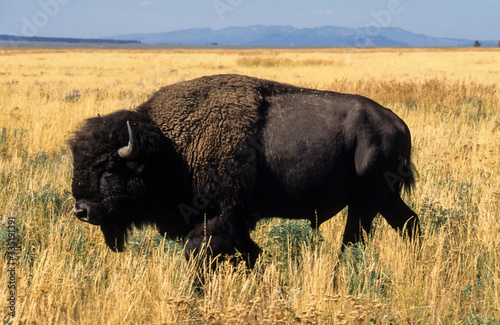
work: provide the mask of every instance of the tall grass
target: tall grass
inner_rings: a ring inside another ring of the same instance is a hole
[[[338,50],[176,50],[154,51],[56,50],[52,51],[7,50],[0,53],[0,237],[4,263],[0,263],[0,298],[3,323],[10,324],[191,324],[197,323],[228,324],[262,323],[301,324],[328,323],[347,324],[500,324],[500,126],[499,89],[500,57],[495,49],[453,50]],[[137,230],[130,236],[127,252],[116,254],[108,250],[98,228],[78,221],[71,214],[73,202],[70,192],[71,157],[65,142],[82,120],[88,117],[138,105],[162,85],[213,73],[242,73],[304,86],[365,95],[392,109],[407,122],[412,132],[414,156],[420,175],[414,195],[404,198],[421,217],[423,237],[419,248],[404,241],[381,219],[377,219],[367,245],[354,247],[341,256],[339,252],[346,211],[321,226],[317,232],[308,228],[303,221],[263,221],[251,235],[265,251],[254,270],[224,265],[216,272],[207,272],[204,292],[198,291],[192,282],[196,270],[183,259],[182,244],[160,237],[153,228]],[[8,218],[14,218],[17,227],[16,318],[9,318],[7,308],[9,272],[7,262]]]

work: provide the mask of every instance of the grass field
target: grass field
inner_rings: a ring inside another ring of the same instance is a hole
[[[324,49],[312,50],[1,50],[0,56],[0,234],[2,257],[0,268],[0,309],[3,324],[408,324],[500,324],[500,51],[496,49]],[[113,253],[106,246],[98,228],[76,220],[72,215],[73,201],[70,191],[72,157],[65,142],[85,118],[125,108],[131,110],[161,86],[205,75],[218,73],[240,73],[308,87],[365,95],[392,109],[406,121],[412,133],[415,162],[419,172],[416,189],[405,201],[420,215],[423,233],[421,246],[417,248],[406,242],[381,219],[377,219],[367,244],[350,249],[344,256],[338,256],[346,214],[345,210],[313,232],[305,222],[263,221],[251,235],[265,250],[254,271],[224,266],[209,275],[204,294],[195,291],[189,278],[194,268],[184,261],[181,243],[165,240],[151,227],[134,232],[124,253]],[[9,307],[15,298],[15,318],[9,316],[14,310]]]

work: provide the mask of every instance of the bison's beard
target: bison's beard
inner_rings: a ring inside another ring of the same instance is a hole
[[[107,245],[111,250],[119,252],[123,252],[127,233],[126,227],[117,226],[101,224],[101,230],[104,236]]]

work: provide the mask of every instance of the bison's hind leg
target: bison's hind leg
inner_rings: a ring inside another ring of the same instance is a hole
[[[380,212],[382,215],[392,227],[400,231],[404,230],[404,234],[413,240],[420,237],[421,233],[420,229],[419,220],[417,214],[408,207],[401,198],[399,194],[396,192],[389,196],[385,203]]]

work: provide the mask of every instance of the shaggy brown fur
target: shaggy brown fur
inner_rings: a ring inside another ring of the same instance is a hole
[[[224,199],[219,202],[221,209],[232,209],[248,196],[249,185],[255,177],[256,160],[248,161],[239,156],[251,145],[250,140],[256,138],[260,123],[265,113],[265,103],[261,93],[265,86],[271,92],[271,84],[251,78],[235,75],[227,76],[212,76],[175,84],[161,89],[145,103],[138,107],[138,111],[146,110],[153,120],[157,122],[164,135],[174,142],[175,151],[181,154],[188,168],[188,172],[192,177],[191,182],[195,193],[204,194],[212,190],[206,187],[214,183],[214,177],[220,177],[219,184],[232,184],[221,188],[220,197]],[[233,178],[228,172],[233,166],[238,166],[241,170],[238,178]]]
[[[166,137],[173,140],[175,151],[181,155],[188,169],[191,186],[190,200],[184,203],[187,210],[194,205],[202,211],[208,204],[207,200],[216,199],[216,216],[209,215],[208,225],[200,224],[202,212],[184,211],[185,221],[199,224],[185,237],[190,238],[187,253],[201,245],[202,237],[207,225],[211,238],[210,243],[212,247],[223,246],[226,241],[231,243],[234,247],[225,247],[220,253],[233,253],[235,246],[238,251],[251,253],[251,259],[255,260],[260,250],[246,234],[242,236],[242,230],[252,228],[256,221],[249,218],[250,211],[241,211],[248,208],[251,197],[257,169],[257,159],[251,156],[251,152],[266,113],[267,104],[263,96],[273,93],[293,91],[293,87],[239,75],[219,75],[205,77],[164,87],[145,103],[138,107],[139,112],[145,110],[158,125]],[[232,233],[234,238],[228,238]]]

